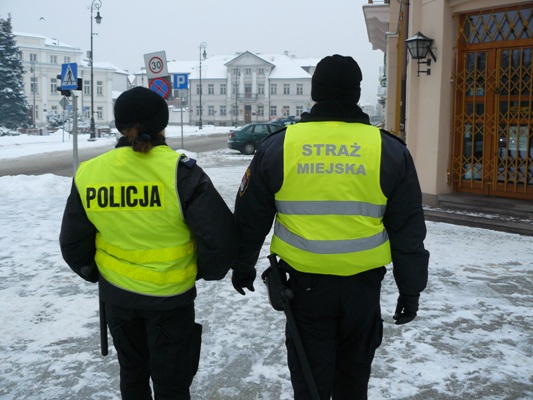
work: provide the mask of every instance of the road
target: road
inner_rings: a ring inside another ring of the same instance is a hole
[[[54,152],[12,159],[7,162],[0,163],[0,176],[13,175],[39,175],[49,173],[61,176],[73,177],[73,166],[72,151],[58,151]],[[212,135],[184,137],[184,145],[185,149],[195,152],[200,152],[211,151],[226,148],[227,134],[210,134]],[[78,154],[78,160],[81,162],[92,158],[109,150],[106,146],[91,148],[79,149]],[[171,137],[166,139],[168,144],[173,149],[181,148],[181,137]]]

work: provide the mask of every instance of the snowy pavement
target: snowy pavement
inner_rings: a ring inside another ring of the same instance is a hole
[[[419,317],[411,324],[395,326],[392,319],[397,293],[390,270],[383,283],[382,310],[385,322],[383,344],[377,351],[370,383],[369,399],[516,400],[533,400],[533,238],[524,236],[429,221],[426,246],[431,252],[429,286],[421,296]],[[10,176],[0,177],[0,315],[0,400],[88,399],[119,399],[118,364],[110,340],[110,356],[102,357],[99,352],[97,287],[78,278],[62,260],[57,244],[63,208],[70,189],[71,179],[48,174],[37,176]],[[191,388],[193,400],[290,400],[292,396],[284,345],[284,316],[270,307],[264,285],[258,278],[255,292],[242,297],[233,290],[229,275],[220,282],[198,282],[197,319],[204,327],[200,368]],[[207,172],[231,208],[243,173],[251,157],[224,149],[219,151],[193,155]],[[268,237],[257,266],[259,275],[267,266]],[[0,162],[6,162],[2,152],[3,145],[0,137]]]

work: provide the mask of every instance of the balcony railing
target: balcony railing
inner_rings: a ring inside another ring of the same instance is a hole
[[[241,93],[237,95],[238,100],[241,101],[254,101],[258,100],[259,96],[257,94],[245,93]],[[264,95],[260,95],[263,97],[264,97]]]

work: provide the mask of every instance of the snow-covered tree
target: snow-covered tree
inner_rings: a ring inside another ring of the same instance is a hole
[[[22,53],[16,45],[15,39],[12,32],[11,15],[6,19],[0,18],[0,126],[4,126],[11,129],[15,129],[19,127],[27,126],[29,105],[27,98],[24,92],[24,86],[23,75],[25,72],[22,62]]]

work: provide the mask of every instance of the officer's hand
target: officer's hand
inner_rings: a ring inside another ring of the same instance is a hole
[[[247,272],[242,272],[234,270],[232,274],[232,282],[234,289],[242,295],[245,295],[244,287],[245,288],[254,293],[255,289],[253,283],[256,277],[256,270],[255,268]]]
[[[419,305],[419,296],[406,296],[400,294],[398,298],[397,305],[393,318],[396,322],[394,324],[399,325],[411,322],[416,317]]]
[[[79,275],[84,279],[89,282],[94,283],[98,282],[98,278],[99,274],[98,269],[95,263],[90,264],[92,265],[85,266],[80,268],[80,270]]]

